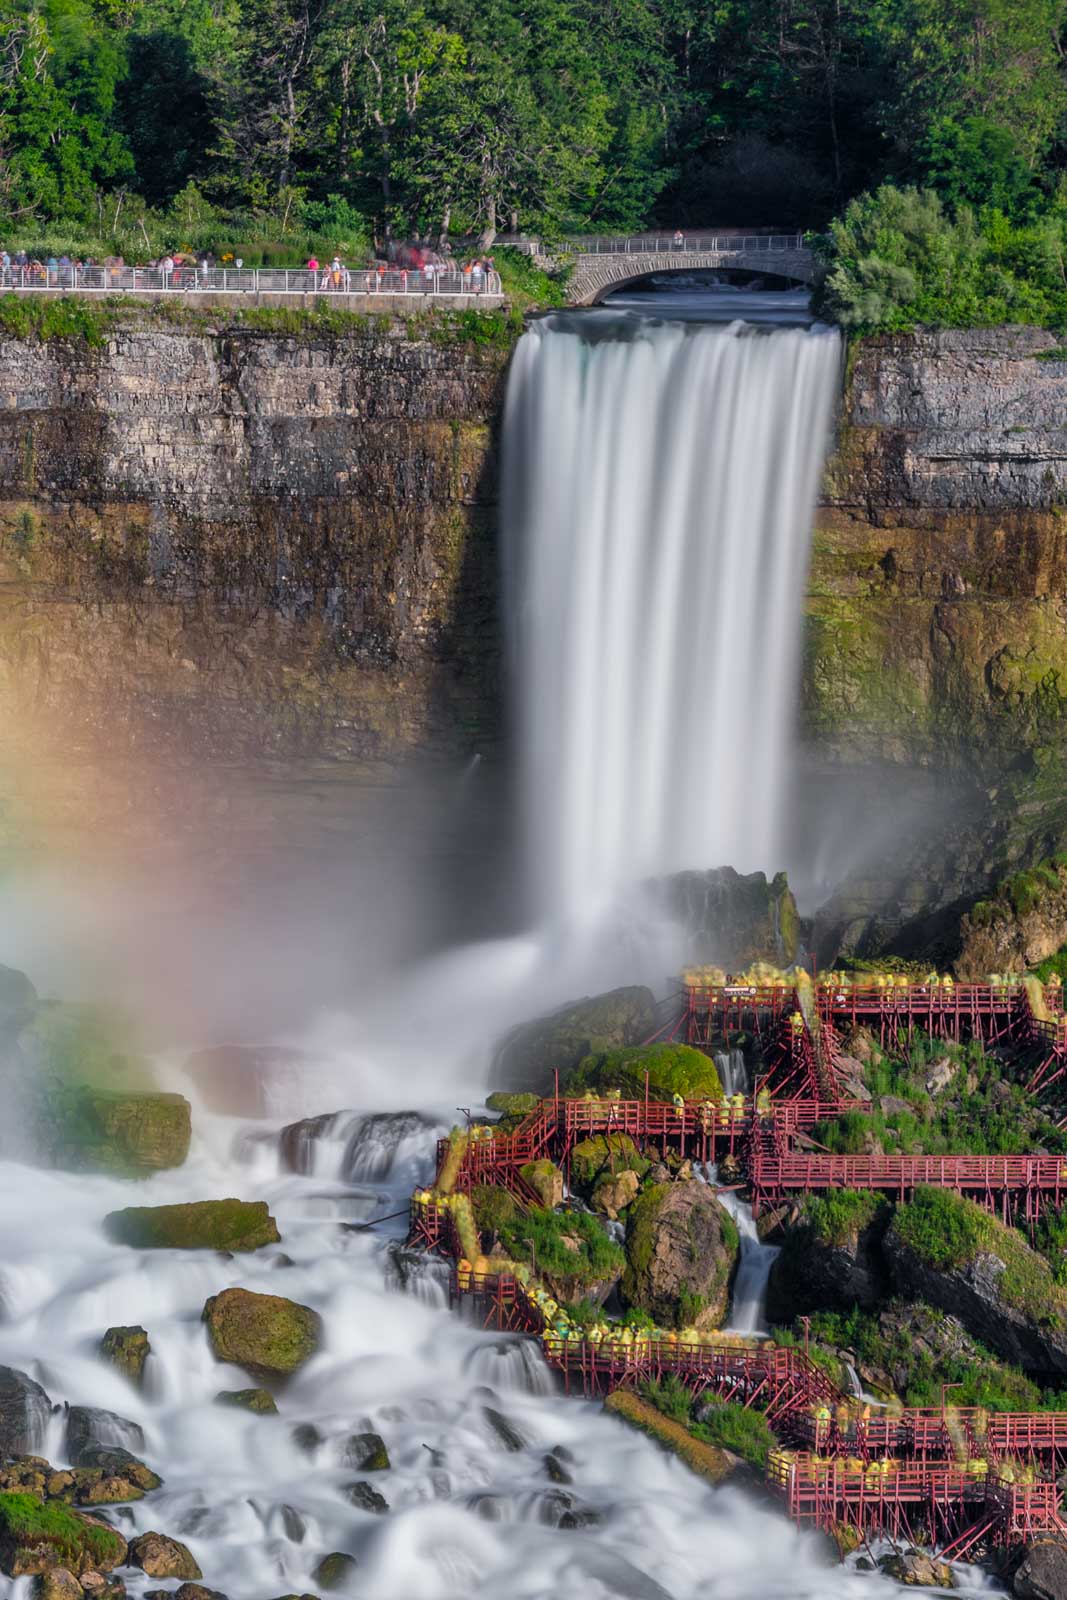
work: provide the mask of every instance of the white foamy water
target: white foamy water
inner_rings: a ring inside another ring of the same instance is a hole
[[[853,1600],[882,1591],[882,1584],[822,1564],[816,1544],[732,1490],[714,1491],[592,1402],[562,1397],[535,1344],[477,1330],[448,1310],[442,1267],[399,1248],[400,1222],[372,1234],[345,1225],[401,1208],[415,1155],[412,1118],[398,1120],[395,1142],[380,1118],[361,1135],[356,1113],[337,1119],[301,1176],[284,1173],[264,1126],[196,1114],[200,1133],[185,1168],[137,1183],[0,1166],[0,1245],[7,1311],[0,1325],[0,1361],[35,1376],[55,1401],[103,1406],[144,1429],[143,1455],[166,1482],[145,1500],[107,1513],[127,1535],[155,1528],[188,1542],[211,1586],[238,1600],[314,1591],[313,1568],[327,1551],[348,1551],[359,1561],[348,1592],[368,1600],[616,1600]],[[215,1393],[255,1381],[212,1357],[201,1315],[206,1297],[234,1284],[311,1304],[324,1318],[324,1347],[278,1395],[279,1417],[257,1416],[214,1404]],[[283,1235],[282,1244],[227,1261],[216,1252],[136,1251],[110,1244],[100,1224],[115,1207],[228,1195],[268,1200]],[[143,1395],[95,1357],[95,1345],[107,1325],[140,1323],[153,1344]],[[344,1465],[345,1440],[366,1429],[381,1433],[393,1462],[389,1471],[369,1474]],[[349,1504],[344,1487],[362,1479],[386,1497],[389,1513],[377,1515]],[[424,1125],[415,1168],[428,1177],[438,1128],[432,1118]],[[44,1440],[56,1461],[64,1460],[64,1417],[56,1415]],[[544,1456],[561,1445],[570,1485],[550,1481]],[[502,1413],[520,1438],[519,1449],[507,1448],[485,1408]],[[351,1179],[353,1139],[359,1161],[386,1175],[368,1182]],[[134,1594],[159,1582],[124,1570]],[[302,1445],[292,1434],[300,1423],[314,1430]]]
[[[747,870],[775,860],[790,748],[798,664],[799,627],[811,521],[839,371],[839,342],[832,332],[666,323],[605,312],[543,319],[520,340],[509,385],[505,427],[504,498],[521,740],[523,822],[529,891],[535,914],[568,923],[594,918],[639,879],[724,863]]]

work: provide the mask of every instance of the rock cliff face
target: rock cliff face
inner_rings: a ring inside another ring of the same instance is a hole
[[[98,348],[77,339],[0,339],[0,713],[5,755],[45,731],[68,758],[107,748],[110,759],[160,750],[216,759],[263,757],[389,758],[439,741],[455,751],[488,736],[496,713],[497,664],[494,434],[507,352],[385,320],[350,333],[273,334],[219,326],[169,327],[137,312],[121,317]]]
[[[202,317],[185,327],[133,310],[115,317],[99,347],[74,338],[0,340],[0,760],[25,776],[27,748],[47,780],[0,818],[0,833],[41,820],[40,792],[58,793],[106,752],[111,785],[103,805],[70,804],[65,823],[122,813],[131,764],[159,754],[198,766],[394,761],[415,749],[464,759],[500,731],[497,442],[508,354],[505,341],[477,344],[462,330],[384,320],[350,331],[264,332]],[[1005,329],[871,340],[853,352],[812,555],[804,700],[808,744],[832,771],[876,761],[896,770],[945,769],[968,802],[1013,773],[1010,811],[1030,803],[1042,822],[1062,786],[1059,753],[1067,726],[1067,356],[1045,332]],[[934,885],[926,864],[915,865],[912,912],[981,881],[981,851],[964,846],[955,871]],[[1067,817],[1046,827],[1044,847],[1057,844]]]

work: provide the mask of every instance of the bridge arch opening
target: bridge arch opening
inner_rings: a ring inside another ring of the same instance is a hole
[[[659,315],[729,320],[806,323],[812,321],[810,285],[792,275],[749,268],[681,268],[646,270],[603,285],[586,304],[620,310],[638,310]]]

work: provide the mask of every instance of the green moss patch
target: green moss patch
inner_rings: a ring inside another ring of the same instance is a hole
[[[237,1364],[258,1375],[287,1376],[299,1368],[318,1348],[322,1330],[321,1320],[314,1310],[282,1297],[255,1293],[241,1288],[230,1288],[206,1301],[203,1313],[215,1355],[221,1361]]]
[[[632,1170],[642,1177],[648,1172],[650,1163],[638,1153],[635,1143],[629,1135],[622,1133],[597,1134],[578,1143],[572,1148],[570,1161],[571,1181],[577,1190],[590,1190],[602,1173],[615,1175],[624,1170]]]
[[[881,1195],[868,1191],[837,1190],[824,1195],[807,1197],[803,1207],[803,1218],[817,1242],[841,1247],[869,1227],[879,1215],[888,1215],[888,1203]]]
[[[65,1505],[55,1502],[44,1503],[33,1494],[18,1492],[0,1492],[0,1563],[7,1575],[43,1569],[26,1557],[39,1545],[55,1552],[56,1561],[76,1572],[87,1569],[110,1570],[122,1560],[126,1552],[125,1541],[116,1532],[80,1516]]]
[[[585,1212],[556,1212],[534,1207],[528,1214],[515,1218],[502,1229],[503,1241],[511,1259],[526,1264],[534,1258],[538,1275],[573,1286],[575,1294],[583,1286],[612,1279],[621,1273],[625,1260],[622,1250],[613,1243],[596,1219]]]

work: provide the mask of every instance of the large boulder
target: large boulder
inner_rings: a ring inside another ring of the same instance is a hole
[[[37,1454],[44,1445],[47,1427],[52,1413],[52,1403],[44,1389],[20,1370],[8,1367],[0,1367],[0,1457]]]
[[[1067,1600],[1067,1541],[1050,1539],[1028,1546],[1014,1577],[1013,1591],[1018,1600]]]
[[[96,1170],[131,1176],[181,1165],[187,1156],[191,1139],[190,1103],[177,1093],[141,1092],[83,1087],[70,1090],[54,1108],[50,1122],[42,1130],[42,1137],[53,1164],[65,1170]]]
[[[591,1052],[567,1078],[565,1087],[568,1095],[584,1091],[596,1094],[618,1089],[623,1099],[643,1099],[646,1091],[653,1100],[669,1101],[677,1094],[687,1100],[720,1102],[724,1094],[717,1066],[709,1056],[687,1044],[659,1042],[654,1044]]]
[[[198,1579],[203,1576],[198,1564],[189,1549],[179,1541],[154,1531],[149,1531],[132,1540],[129,1546],[129,1563],[144,1570],[149,1576],[159,1578]]]
[[[517,1026],[497,1045],[489,1081],[495,1089],[546,1094],[552,1092],[555,1068],[566,1074],[592,1052],[641,1043],[656,1027],[655,1001],[650,989],[633,985],[568,1003],[552,1013]]]
[[[77,1458],[82,1451],[98,1447],[131,1450],[143,1449],[145,1441],[143,1429],[137,1423],[104,1409],[75,1405],[69,1407],[67,1423],[67,1456],[76,1464],[81,1464]]]
[[[924,1301],[957,1317],[975,1338],[1008,1361],[1032,1373],[1061,1376],[1067,1372],[1067,1292],[1055,1284],[1047,1261],[1028,1247],[1018,1231],[1003,1226],[979,1206],[944,1189],[918,1189],[911,1203],[897,1208],[883,1246],[895,1289],[903,1298]]]
[[[683,927],[689,961],[718,964],[736,970],[760,959],[784,968],[794,962],[800,947],[800,924],[796,903],[783,872],[769,881],[761,871],[742,876],[729,866],[711,870],[684,872],[660,881],[654,889],[668,917]]]
[[[105,1231],[113,1241],[138,1248],[216,1249],[234,1251],[251,1251],[280,1241],[280,1234],[265,1202],[230,1199],[184,1203],[150,1207],[132,1207],[108,1214],[104,1220]]]
[[[151,1350],[148,1334],[142,1327],[135,1325],[113,1327],[106,1330],[100,1342],[99,1353],[102,1359],[112,1365],[139,1388],[143,1380],[144,1367]]]
[[[734,1476],[742,1465],[731,1453],[715,1445],[699,1440],[682,1424],[667,1417],[654,1406],[629,1389],[616,1389],[605,1400],[606,1410],[653,1439],[665,1449],[683,1460],[690,1470],[714,1484],[722,1484]]]
[[[277,1414],[278,1406],[273,1396],[264,1388],[256,1387],[233,1391],[219,1391],[215,1397],[215,1403],[260,1414]]]
[[[296,1370],[315,1352],[321,1339],[322,1325],[318,1314],[310,1308],[280,1296],[260,1294],[234,1287],[223,1291],[206,1302],[203,1313],[214,1353],[219,1360],[241,1366],[254,1375],[270,1378],[287,1376]]]
[[[60,1566],[76,1575],[91,1571],[108,1572],[125,1561],[127,1550],[126,1542],[115,1530],[56,1501],[44,1502],[33,1493],[16,1491],[0,1495],[0,1571],[11,1577],[41,1574]]]
[[[880,1246],[889,1218],[889,1207],[881,1197],[869,1192],[837,1191],[825,1197],[810,1197],[802,1206],[799,1220],[786,1231],[780,1252],[771,1267],[767,1293],[767,1317],[771,1323],[789,1323],[798,1315],[823,1309],[874,1308],[885,1294],[886,1272]]]
[[[640,1180],[648,1171],[651,1163],[640,1155],[632,1138],[623,1132],[594,1135],[575,1144],[571,1150],[570,1163],[571,1182],[576,1191],[589,1195],[603,1175],[613,1177],[624,1171],[632,1171]]]
[[[707,1185],[694,1181],[650,1185],[629,1209],[626,1244],[627,1263],[620,1286],[627,1305],[644,1311],[662,1326],[713,1328],[720,1325],[727,1311],[730,1281],[740,1249],[736,1226]]]

